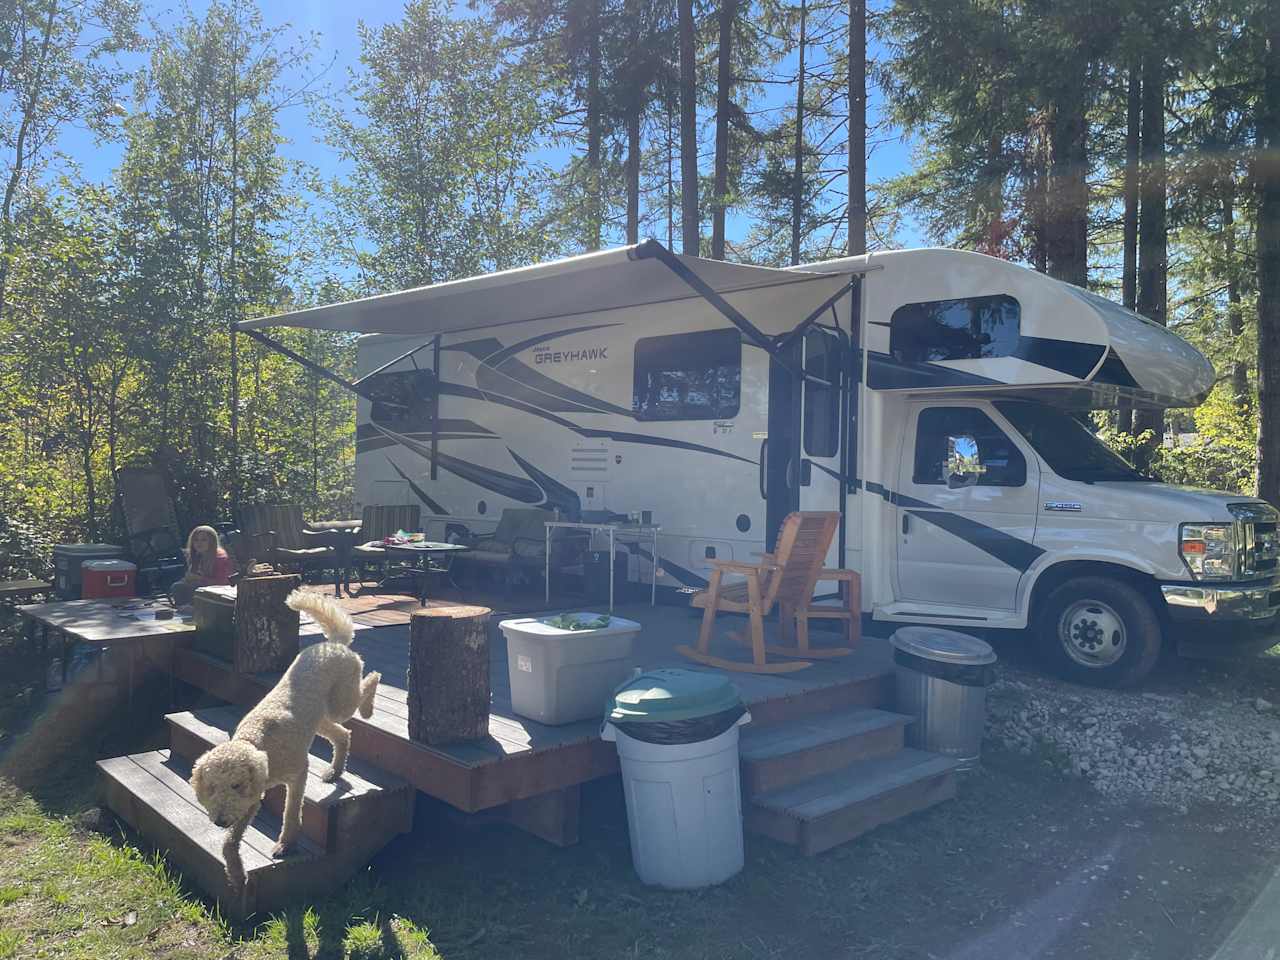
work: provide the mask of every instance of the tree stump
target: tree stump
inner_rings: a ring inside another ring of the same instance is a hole
[[[490,694],[488,623],[491,612],[488,608],[463,605],[441,605],[415,611],[412,616],[407,679],[408,732],[412,740],[432,745],[486,737],[488,733]]]
[[[285,605],[285,598],[301,584],[301,577],[295,574],[273,574],[265,576],[240,577],[237,581],[235,612],[235,629],[236,633],[233,666],[237,673],[278,672],[286,670],[299,651],[299,613]]]

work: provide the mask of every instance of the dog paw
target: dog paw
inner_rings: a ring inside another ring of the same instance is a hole
[[[292,848],[292,843],[286,843],[282,841],[277,843],[273,848],[271,852],[272,859],[280,859],[288,855]]]
[[[331,766],[320,776],[323,782],[331,783],[339,779],[345,771]]]

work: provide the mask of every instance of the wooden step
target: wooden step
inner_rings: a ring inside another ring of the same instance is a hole
[[[956,760],[908,748],[888,755],[861,760],[841,769],[786,788],[755,796],[744,807],[746,829],[798,847],[805,855],[813,855],[848,841],[873,828],[954,797]]]
[[[292,897],[330,893],[348,877],[338,869],[337,857],[323,852],[307,838],[300,838],[295,852],[280,860],[270,857],[279,833],[279,820],[261,813],[247,830],[240,848],[246,879],[243,889],[237,895],[226,879],[222,848],[225,831],[212,823],[186,781],[190,774],[190,763],[163,750],[97,761],[105,804],[157,848],[164,851],[186,877],[219,901],[225,913],[238,917],[276,908]]]
[[[903,748],[905,726],[914,720],[909,716],[870,708],[854,707],[814,717],[804,717],[761,728],[749,724],[743,728],[740,743],[743,791],[746,798],[774,791],[841,769],[856,761],[893,753]]]
[[[382,834],[391,829],[397,834],[411,829],[414,804],[414,791],[405,781],[355,757],[350,757],[343,777],[334,782],[324,782],[321,777],[328,768],[331,755],[329,743],[318,736],[312,746],[302,817],[302,832],[325,851],[337,851],[353,836],[372,829]],[[246,710],[235,706],[223,706],[167,715],[171,751],[191,763],[210,748],[227,741]],[[284,787],[275,787],[264,796],[264,809],[279,818],[283,814]]]

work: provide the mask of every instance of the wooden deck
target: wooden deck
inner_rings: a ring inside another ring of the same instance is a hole
[[[601,740],[598,721],[551,727],[516,716],[511,707],[505,640],[496,624],[506,615],[495,613],[490,634],[492,705],[487,739],[434,748],[408,739],[405,681],[409,616],[417,604],[402,597],[371,595],[344,601],[360,628],[354,646],[370,669],[383,673],[373,717],[352,719],[352,753],[404,779],[419,790],[470,813],[550,794],[617,771],[616,747]],[[790,675],[770,676],[735,673],[731,675],[758,726],[856,705],[876,706],[890,698],[891,653],[886,641],[868,637],[853,656],[814,664],[811,668]],[[700,621],[686,608],[621,605],[614,612],[644,624],[635,653],[635,665],[646,669],[669,666],[703,670],[674,653],[675,646],[693,641]],[[276,682],[276,675],[236,676],[225,662],[180,647],[174,659],[178,677],[223,699],[244,704],[253,703]],[[742,659],[743,649],[722,638],[718,649],[724,656]],[[816,633],[815,644],[838,643],[836,634]]]

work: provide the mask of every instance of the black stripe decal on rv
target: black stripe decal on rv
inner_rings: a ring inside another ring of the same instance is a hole
[[[497,338],[485,338],[447,346],[443,350],[460,350],[477,359],[476,382],[480,390],[511,395],[533,406],[561,412],[606,413],[632,417],[632,411],[592,396],[562,383],[535,370],[511,355],[517,351],[539,343],[602,327],[614,326],[608,324],[578,327],[546,334],[523,341],[511,347],[505,347]]]
[[[1024,572],[1044,553],[1043,549],[998,529],[909,496],[895,492],[874,481],[855,481],[855,486],[864,485],[867,492],[880,496],[891,504],[904,507],[912,515],[938,526],[1015,569]]]
[[[962,539],[991,556],[1020,572],[1024,572],[1044,553],[1043,549],[995,528],[955,513],[940,509],[926,510],[908,509],[909,514],[933,524]]]
[[[447,511],[424,491],[388,456],[387,460],[396,472],[409,486],[412,492],[435,514],[445,516],[449,515]]]
[[[466,385],[441,381],[438,386],[440,394],[476,399],[512,408],[549,421],[565,428],[582,437],[597,439],[610,439],[623,442],[685,450],[727,458],[755,466],[756,461],[716,448],[684,441],[619,431],[582,427],[568,420],[514,398],[480,390]]]
[[[477,485],[514,500],[532,505],[560,509],[567,517],[574,518],[580,515],[581,505],[577,494],[508,450],[519,465],[528,473],[529,477],[516,477],[436,451],[434,457],[430,447],[407,437],[379,428],[402,445],[430,462],[434,459],[439,467]]]

